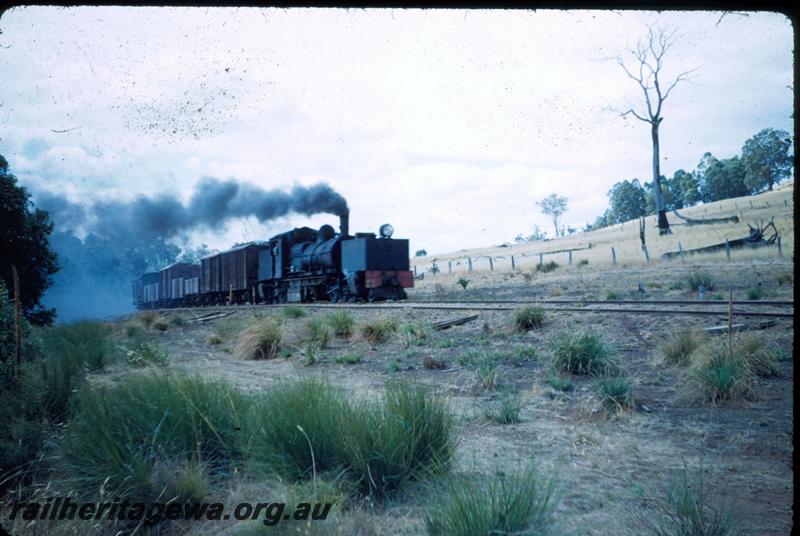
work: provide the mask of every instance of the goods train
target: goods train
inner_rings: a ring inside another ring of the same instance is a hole
[[[266,241],[249,242],[202,258],[200,265],[178,262],[155,272],[146,273],[133,282],[133,304],[140,309],[185,306],[253,303],[274,303],[326,301],[367,301],[405,299],[405,288],[413,287],[413,277],[409,267],[409,244],[407,239],[392,239],[393,229],[389,224],[381,225],[378,237],[373,233],[357,233],[353,236],[348,235],[348,216],[341,216],[339,233],[327,223],[318,230],[302,227],[277,235]]]

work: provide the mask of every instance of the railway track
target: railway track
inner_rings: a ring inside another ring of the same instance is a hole
[[[327,309],[442,310],[509,311],[532,305],[542,306],[545,311],[614,314],[720,316],[727,317],[728,303],[719,301],[712,302],[681,300],[595,300],[566,299],[562,300],[482,300],[451,302],[415,302],[411,301],[370,303],[333,303],[321,302],[297,304],[270,304],[192,307],[159,309],[155,312],[175,312],[179,311],[202,312],[275,309],[291,306],[306,308]],[[752,302],[747,301],[734,301],[733,316],[738,317],[793,318],[793,301]],[[559,304],[578,304],[583,306],[564,307]],[[651,307],[670,305],[678,308]],[[762,310],[766,307],[784,310]],[[786,311],[789,306],[792,310]]]

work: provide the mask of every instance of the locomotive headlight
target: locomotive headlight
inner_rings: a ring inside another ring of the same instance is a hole
[[[392,225],[387,223],[380,226],[379,233],[382,238],[391,238],[392,234],[393,234],[394,230]]]

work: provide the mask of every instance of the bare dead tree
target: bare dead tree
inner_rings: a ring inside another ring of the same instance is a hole
[[[629,49],[636,62],[635,68],[629,68],[622,57],[615,58],[618,64],[629,78],[636,82],[643,92],[647,109],[646,113],[640,113],[630,107],[627,111],[616,110],[623,119],[630,115],[651,125],[651,131],[653,150],[652,168],[656,210],[658,214],[658,226],[660,235],[671,233],[666,214],[666,208],[660,181],[659,126],[663,120],[662,111],[663,104],[675,87],[682,81],[686,80],[695,69],[685,71],[679,74],[669,83],[665,84],[659,79],[663,69],[663,59],[676,40],[676,30],[668,31],[650,26],[645,40],[640,40],[635,49]]]

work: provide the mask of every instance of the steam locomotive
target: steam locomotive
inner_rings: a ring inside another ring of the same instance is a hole
[[[377,238],[374,233],[348,234],[348,215],[340,216],[340,233],[327,223],[317,230],[304,226],[278,235],[266,241],[249,242],[202,258],[200,266],[187,263],[176,263],[155,272],[146,273],[133,281],[133,303],[139,309],[185,306],[255,303],[295,303],[321,301],[359,301],[394,300],[406,298],[405,288],[413,287],[413,277],[409,267],[409,243],[407,239],[392,239],[393,229],[389,224],[381,225]]]

